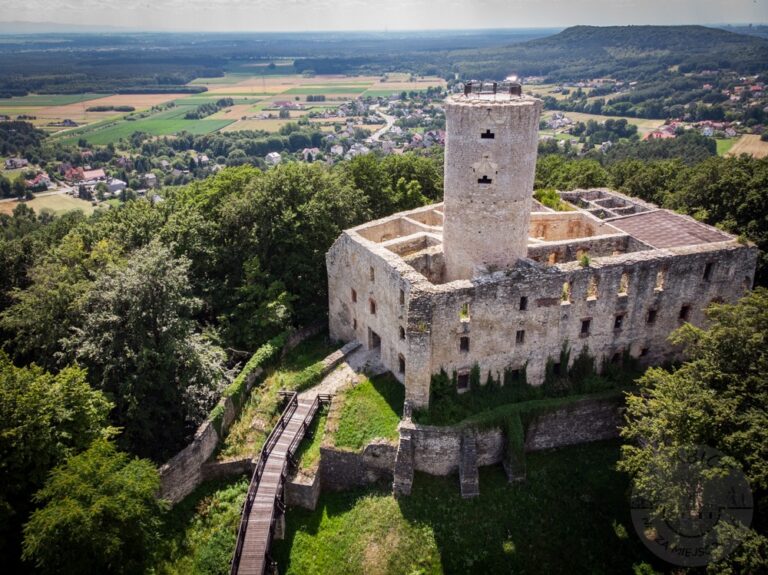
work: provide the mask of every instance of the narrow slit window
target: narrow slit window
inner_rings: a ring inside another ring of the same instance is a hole
[[[615,316],[614,323],[614,330],[621,330],[623,326],[624,318],[624,314],[619,314]]]
[[[588,283],[587,292],[587,300],[596,300],[598,297],[598,293],[599,281],[597,276],[591,276]]]
[[[657,273],[656,277],[655,286],[655,291],[661,291],[665,288],[666,273],[666,269],[660,269]]]
[[[519,310],[522,311],[526,311],[528,306],[528,299],[525,295],[520,298],[519,306]]]
[[[404,340],[406,339],[406,335],[405,330],[401,325],[399,328],[399,336],[400,340]]]
[[[580,334],[583,336],[587,336],[590,334],[591,324],[591,319],[583,319],[581,323],[581,329]]]
[[[470,338],[465,336],[461,336],[463,337],[460,337],[460,351],[463,352],[469,352],[470,348]]]
[[[572,282],[564,282],[561,295],[561,300],[562,304],[571,304]]]
[[[495,135],[490,129],[486,129],[485,132],[481,132],[481,139],[494,139]]]
[[[710,281],[711,279],[714,264],[710,262],[705,265],[703,276],[703,280],[706,281]]]
[[[629,291],[629,286],[630,280],[629,275],[626,271],[621,276],[619,286],[618,295],[628,295]]]
[[[357,331],[357,319],[353,319],[353,330]]]
[[[399,301],[400,305],[404,305],[405,303],[405,293],[403,289],[400,289],[399,294]]]
[[[351,289],[351,298],[353,303],[356,303],[357,301],[357,293],[355,289]]]
[[[525,330],[517,330],[516,335],[516,344],[523,344],[525,341]]]
[[[401,353],[398,358],[399,362],[399,373],[404,375],[405,371],[405,367],[406,365],[404,356]]]
[[[369,278],[371,282],[375,281],[375,272],[374,267],[371,266],[369,269]]]
[[[459,311],[459,315],[460,321],[465,322],[470,322],[470,308],[469,303],[463,303]]]
[[[370,311],[371,315],[376,315],[376,304],[375,300],[371,299],[369,302]]]

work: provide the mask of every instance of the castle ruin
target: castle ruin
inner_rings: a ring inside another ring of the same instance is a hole
[[[380,360],[406,387],[406,400],[419,409],[429,406],[431,376],[442,369],[456,373],[459,391],[471,393],[469,373],[474,364],[497,377],[506,370],[525,372],[529,385],[543,384],[547,362],[562,373],[569,367],[556,364],[565,343],[574,359],[585,345],[598,362],[620,362],[627,353],[646,366],[680,358],[680,351],[667,341],[667,336],[684,322],[703,325],[705,306],[714,301],[734,302],[752,287],[758,250],[730,235],[692,219],[604,188],[559,193],[574,209],[556,212],[537,203],[532,196],[542,101],[522,94],[519,85],[472,86],[447,98],[444,202],[396,214],[344,231],[327,254],[330,335],[338,340],[360,342],[369,349],[380,349]]]

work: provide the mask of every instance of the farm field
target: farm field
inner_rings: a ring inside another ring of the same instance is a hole
[[[27,206],[33,209],[39,214],[42,209],[49,209],[58,214],[75,210],[81,210],[87,215],[92,214],[95,208],[89,201],[83,200],[64,194],[58,194],[42,197],[37,197],[32,200],[24,202]],[[11,214],[16,206],[20,202],[0,202],[0,213]]]
[[[724,138],[716,140],[717,150],[717,155],[722,156],[727,154],[739,138]]]
[[[751,155],[756,158],[761,158],[768,157],[768,142],[762,141],[758,135],[742,135],[732,146],[728,151],[727,155],[732,156],[737,156],[744,153]]]
[[[241,68],[217,78],[198,78],[189,84],[208,87],[208,92],[196,94],[170,94],[38,96],[0,100],[0,112],[15,116],[21,113],[36,116],[35,124],[52,132],[65,143],[75,143],[82,138],[95,145],[114,143],[139,131],[158,136],[168,136],[184,131],[194,134],[205,134],[219,131],[260,130],[275,132],[287,123],[307,114],[309,110],[336,107],[359,96],[387,96],[404,91],[425,90],[431,86],[446,86],[440,77],[424,77],[412,79],[406,74],[388,74],[384,82],[380,76],[360,76],[328,75],[309,77],[297,74],[272,74],[256,75],[257,66],[251,66],[252,73],[243,72]],[[234,105],[199,120],[186,120],[184,115],[198,106],[226,98],[233,98]],[[289,119],[270,118],[262,119],[255,117],[263,110],[277,110],[277,102],[290,101],[304,104],[305,110],[291,110]],[[133,106],[136,110],[132,118],[121,112],[86,112],[91,106]],[[79,127],[66,129],[49,125],[67,119],[78,123]],[[146,112],[152,108],[170,102],[176,104],[172,109]],[[326,95],[326,102],[306,102],[307,96]],[[323,129],[334,129],[330,125],[338,120],[318,120]],[[292,64],[276,66],[292,70]],[[364,126],[374,131],[378,126]],[[147,117],[134,117],[141,112]]]

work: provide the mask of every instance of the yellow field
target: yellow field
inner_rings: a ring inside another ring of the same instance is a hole
[[[58,214],[79,209],[86,214],[91,214],[95,209],[91,202],[72,197],[64,194],[58,194],[44,197],[39,197],[25,203],[38,213],[45,208],[49,209]],[[14,202],[0,202],[0,213],[11,214],[18,203]]]
[[[731,156],[737,156],[744,153],[751,155],[756,158],[761,158],[768,157],[768,142],[761,141],[759,135],[742,135],[730,149],[726,155]]]
[[[240,119],[241,117],[251,115],[255,113],[257,108],[251,104],[238,104],[224,109],[206,118],[211,119]]]

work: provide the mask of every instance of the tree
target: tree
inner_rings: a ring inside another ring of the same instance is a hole
[[[13,181],[11,188],[12,194],[19,199],[23,199],[25,196],[27,187],[26,186],[26,181],[21,173]]]
[[[54,375],[34,365],[24,368],[15,367],[7,355],[0,351],[0,465],[0,539],[0,556],[12,562],[19,556],[13,548],[18,544],[18,530],[29,513],[31,494],[42,486],[49,470],[70,455],[86,449],[92,440],[104,433],[110,405],[102,393],[91,389],[86,380],[86,373],[82,368],[68,367]]]
[[[87,451],[69,458],[66,463],[54,469],[45,485],[35,496],[35,501],[42,507],[34,512],[24,528],[24,559],[34,564],[41,573],[72,574],[127,574],[142,573],[153,564],[154,555],[160,544],[161,514],[167,506],[154,496],[160,485],[158,472],[150,461],[137,459],[116,450],[115,445],[104,439],[96,439]]]
[[[621,435],[630,442],[623,446],[620,468],[632,474],[638,487],[655,502],[660,515],[676,511],[681,486],[673,482],[658,482],[658,472],[672,473],[680,450],[705,445],[718,449],[727,456],[717,465],[722,473],[733,467],[742,468],[754,492],[756,516],[754,523],[764,525],[768,491],[768,388],[764,380],[768,371],[768,290],[761,288],[746,296],[735,305],[714,304],[706,311],[712,326],[706,331],[686,324],[672,335],[672,343],[684,346],[689,358],[678,370],[651,369],[639,380],[640,392],[628,396],[626,423]],[[711,566],[713,571],[760,572],[768,570],[768,539],[756,532],[746,532],[750,548],[763,554],[747,558],[744,553],[736,553]],[[702,470],[700,480],[703,485],[706,478]],[[734,534],[722,533],[721,538]]]
[[[134,453],[160,460],[179,448],[188,432],[199,424],[218,398],[225,381],[222,368],[223,352],[206,337],[194,331],[193,317],[200,307],[200,301],[191,296],[188,277],[189,261],[185,258],[174,258],[172,252],[156,240],[133,253],[124,266],[110,265],[95,282],[86,303],[82,322],[73,328],[73,335],[66,339],[65,347],[88,367],[91,382],[114,399],[113,421],[125,430],[118,440]]]

